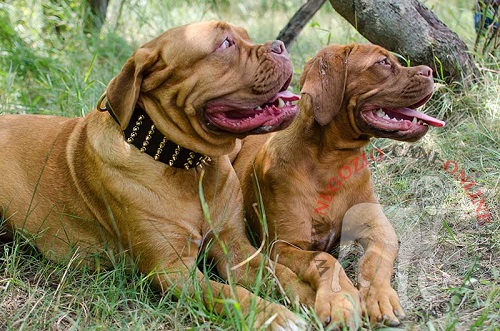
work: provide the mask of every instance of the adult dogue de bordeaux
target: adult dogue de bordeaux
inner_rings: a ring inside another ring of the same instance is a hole
[[[234,287],[213,281],[208,283],[196,267],[198,255],[204,251],[217,262],[218,273],[226,279],[230,277],[245,287],[251,286],[263,256],[257,253],[246,238],[243,221],[243,201],[239,182],[227,155],[234,147],[236,138],[283,129],[290,124],[297,113],[297,96],[287,91],[293,71],[287,51],[280,40],[254,45],[245,30],[224,22],[210,21],[178,27],[169,30],[137,49],[109,84],[97,107],[82,118],[29,115],[0,115],[0,215],[9,236],[17,231],[27,237],[48,258],[61,263],[74,259],[80,265],[112,267],[112,261],[122,256],[136,263],[139,271],[154,276],[153,284],[161,289],[186,287],[193,296],[196,290],[189,278],[193,271],[200,284],[206,306],[220,313],[225,309],[222,298],[238,299],[243,313],[248,314],[255,298],[257,310],[254,327],[265,325],[277,330],[296,330],[303,325],[302,319],[283,306],[258,298],[242,286]],[[276,264],[275,273],[282,286],[302,302],[314,302],[314,292],[308,284],[301,282],[289,268]],[[204,210],[200,200],[201,186],[208,210]],[[210,214],[210,223],[204,216]]]

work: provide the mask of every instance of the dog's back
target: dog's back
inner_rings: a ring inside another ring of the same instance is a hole
[[[47,257],[59,260],[69,258],[72,253],[70,243],[87,242],[86,247],[97,249],[100,245],[97,240],[99,234],[85,235],[89,229],[95,228],[95,224],[89,226],[88,222],[93,222],[93,218],[84,201],[74,198],[79,196],[78,188],[71,176],[71,167],[67,149],[72,136],[83,131],[74,129],[82,122],[81,118],[70,118],[36,115],[1,115],[0,120],[0,149],[2,153],[2,160],[0,164],[0,213],[7,230],[7,238],[11,237],[13,229],[21,230],[26,238],[33,240],[37,247],[46,253]],[[60,240],[66,244],[54,243]]]
[[[67,162],[60,162],[65,159],[64,147],[69,138],[69,133],[78,121],[63,117],[28,115],[1,115],[0,120],[0,149],[2,153],[2,160],[0,164],[0,203],[6,216],[16,211],[14,218],[22,218],[27,215],[30,202],[35,207],[33,199],[36,194],[44,196],[42,183],[50,178],[51,187],[66,180],[64,170],[60,169],[60,165]],[[57,168],[53,165],[57,163]]]

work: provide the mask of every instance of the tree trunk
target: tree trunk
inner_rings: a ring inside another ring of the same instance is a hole
[[[297,37],[305,26],[326,1],[327,0],[308,0],[294,15],[289,22],[280,32],[277,39],[282,41],[288,49],[289,49]]]
[[[109,0],[87,0],[87,3],[90,10],[87,13],[85,17],[84,28],[84,32],[92,34],[96,32],[99,33],[106,19],[106,15]]]
[[[478,71],[472,59],[464,42],[452,31],[447,28],[436,16],[433,12],[428,9],[417,0],[330,0],[331,4],[337,12],[347,20],[366,38],[373,43],[380,45],[409,59],[411,65],[425,64],[432,67],[438,78],[444,79],[448,82],[460,80],[469,76],[478,76]]]

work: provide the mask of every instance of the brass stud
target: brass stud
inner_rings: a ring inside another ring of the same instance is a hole
[[[174,154],[173,154],[171,159],[169,161],[169,166],[173,166],[173,164],[177,159],[177,157],[180,152],[181,147],[178,144],[174,151]]]
[[[163,137],[162,141],[161,141],[159,146],[154,157],[155,160],[159,160],[161,154],[165,145],[167,140],[165,139],[167,138]]]
[[[153,125],[152,124],[150,129],[151,130],[149,130],[144,142],[143,143],[141,148],[140,149],[141,152],[145,152],[148,145],[149,145],[149,141],[152,137],[152,134],[153,136],[155,130],[155,126]]]
[[[135,124],[135,125],[132,129],[133,132],[131,133],[130,137],[125,140],[129,143],[132,143],[137,135],[138,130],[139,132],[139,128],[142,124],[142,119],[143,121],[144,117],[143,115],[140,115],[138,119]]]

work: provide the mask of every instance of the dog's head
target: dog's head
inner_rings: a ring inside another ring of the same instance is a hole
[[[424,136],[430,126],[443,127],[444,122],[415,110],[426,103],[433,93],[433,82],[432,71],[428,66],[403,67],[394,55],[382,47],[369,44],[353,44],[348,46],[332,45],[324,48],[306,64],[301,80],[301,94],[309,94],[315,119],[322,126],[333,122],[341,123],[359,136],[390,138],[403,141],[415,141]]]
[[[268,42],[264,44],[253,44],[245,30],[224,22],[210,21],[183,26],[171,29],[139,48],[129,59],[121,71],[109,84],[106,92],[108,101],[122,128],[126,127],[136,106],[143,107],[164,136],[179,144],[213,155],[216,148],[230,150],[235,138],[251,134],[272,132],[286,127],[293,120],[298,110],[296,104],[299,97],[287,91],[293,72],[291,62],[283,43],[279,41]]]

